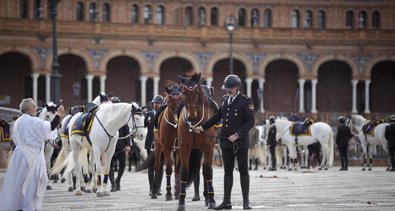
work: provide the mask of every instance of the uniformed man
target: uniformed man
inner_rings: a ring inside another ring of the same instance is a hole
[[[220,135],[221,136],[220,145],[223,153],[224,169],[225,173],[224,180],[224,201],[214,210],[230,209],[232,208],[231,199],[231,192],[233,184],[233,173],[235,158],[237,158],[238,165],[240,176],[240,180],[243,198],[243,209],[251,209],[249,202],[249,187],[248,156],[249,140],[248,131],[255,125],[253,100],[251,98],[240,93],[239,89],[241,84],[240,78],[236,75],[228,75],[225,79],[222,88],[228,93],[222,98],[221,107],[217,113],[203,125],[195,128],[195,132],[199,133],[211,127],[222,119],[223,120],[223,124]]]
[[[391,167],[390,171],[395,171],[395,157],[394,159],[395,153],[395,115],[391,115],[390,118],[390,125],[386,127],[385,133],[385,137],[388,142],[389,151],[391,163],[392,169]]]
[[[270,116],[269,118],[269,122],[270,126],[268,133],[268,139],[267,143],[269,147],[271,155],[271,162],[272,160],[271,166],[269,169],[269,171],[276,171],[276,157],[275,150],[277,145],[276,134],[277,130],[276,129],[275,122],[275,118],[274,116]]]
[[[152,106],[153,109],[147,113],[146,112],[145,119],[145,125],[148,129],[146,138],[145,147],[145,148],[149,157],[150,153],[154,153],[154,133],[155,117],[156,113],[160,108],[162,105],[164,98],[160,95],[155,95],[151,102]],[[149,164],[148,171],[148,175],[150,190],[149,195],[151,195],[152,190],[153,186],[154,176],[154,162],[153,162]],[[158,186],[157,195],[162,195],[160,191],[161,184],[163,175],[163,163],[160,168]]]
[[[353,135],[350,130],[350,128],[345,125],[345,119],[342,115],[338,118],[339,122],[338,131],[336,137],[336,143],[338,147],[340,155],[341,160],[341,164],[342,166],[339,170],[343,171],[344,170],[348,170],[348,157],[347,153],[349,141],[349,139],[353,137]]]

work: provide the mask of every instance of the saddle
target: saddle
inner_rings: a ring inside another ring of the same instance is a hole
[[[3,142],[7,141],[11,141],[11,135],[10,130],[11,132],[11,127],[9,123],[4,119],[1,119],[0,122],[0,129],[1,141]]]
[[[379,124],[384,123],[384,120],[373,120],[375,121],[370,121],[362,127],[362,130],[365,136],[367,135],[372,136],[374,136],[374,132],[375,126],[376,128]]]
[[[293,123],[290,129],[290,134],[293,136],[311,136],[311,126],[312,122],[311,120],[307,120],[302,123],[301,122],[297,122]]]
[[[98,108],[97,104],[95,107],[91,107],[89,111],[89,112],[84,113],[76,119],[76,120],[71,131],[71,135],[74,134],[82,135],[83,136],[87,136],[89,133],[91,129],[92,124],[94,119],[94,117],[98,109]]]
[[[62,133],[59,135],[63,138],[68,138],[69,136],[69,126],[68,126],[71,119],[71,117],[80,112],[85,112],[85,106],[81,105],[77,106],[74,106],[69,108],[69,114],[72,116],[65,121],[67,122],[64,122],[64,128],[65,128],[63,133]]]
[[[70,115],[74,116],[76,113],[81,112],[85,112],[85,106],[81,105],[77,106],[74,106],[70,108],[69,113]]]

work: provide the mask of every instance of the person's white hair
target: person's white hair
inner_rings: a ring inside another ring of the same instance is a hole
[[[20,110],[22,113],[26,113],[30,106],[34,105],[34,100],[31,98],[25,98],[27,99],[23,99],[20,104],[19,106]]]

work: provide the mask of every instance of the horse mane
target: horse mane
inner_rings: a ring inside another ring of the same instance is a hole
[[[351,118],[352,118],[351,120],[352,124],[358,126],[362,126],[366,121],[366,120],[363,116],[359,115],[352,115]]]
[[[119,114],[127,114],[125,113],[129,110],[131,110],[131,105],[127,103],[117,103],[113,104],[102,104],[98,112],[102,112],[103,114],[102,121],[109,122],[107,123],[111,124],[116,121],[119,121]]]
[[[91,102],[97,105],[101,105],[100,99],[100,95],[96,96],[96,98]]]

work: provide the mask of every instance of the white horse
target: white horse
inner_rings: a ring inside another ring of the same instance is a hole
[[[322,122],[312,123],[310,130],[311,130],[311,136],[298,136],[298,145],[305,146],[319,141],[322,147],[323,156],[323,160],[319,169],[321,170],[324,168],[326,171],[330,165],[332,167],[334,155],[333,134],[332,128],[326,123]],[[277,129],[276,140],[280,140],[281,138],[281,143],[287,146],[289,152],[289,156],[291,160],[297,159],[296,149],[295,136],[291,134],[290,130],[293,122],[286,120],[278,119],[274,122]],[[268,131],[269,124],[268,119],[266,125]]]
[[[366,170],[366,163],[370,172],[372,169],[371,164],[372,166],[373,148],[377,147],[378,145],[382,145],[384,150],[389,158],[389,153],[388,142],[385,137],[385,128],[390,124],[384,123],[378,125],[374,128],[373,135],[369,134],[365,135],[362,129],[364,125],[365,125],[370,121],[359,115],[352,115],[347,121],[350,128],[351,132],[359,138],[361,145],[363,153],[363,166],[362,170]],[[387,169],[388,171],[391,167],[391,163],[389,159]],[[367,165],[367,159],[369,163]]]
[[[72,153],[68,155],[65,161],[61,165],[53,167],[53,172],[60,171],[65,166],[67,166],[65,173],[69,173],[74,169],[76,177],[77,187],[76,195],[81,195],[81,185],[79,180],[81,168],[81,160],[84,167],[86,166],[86,156],[87,151],[91,151],[91,159],[94,159],[95,168],[96,172],[98,189],[96,194],[100,197],[104,195],[108,197],[107,183],[111,159],[114,153],[116,143],[118,139],[118,131],[123,125],[127,124],[132,131],[134,136],[140,139],[144,139],[147,131],[144,125],[144,116],[136,112],[139,107],[135,104],[121,103],[113,104],[110,103],[106,104],[102,104],[96,112],[91,127],[90,133],[86,136],[82,136],[76,133],[73,133],[69,136]],[[83,113],[78,113],[71,118],[69,125],[71,129],[78,118]],[[103,172],[102,165],[104,165],[104,176],[103,185],[100,183],[102,182],[101,177]]]
[[[46,163],[47,171],[50,169],[51,165],[51,159],[54,149],[56,145],[56,139],[58,138],[59,132],[57,128],[55,130],[51,131],[50,135],[50,139],[44,141],[44,155]],[[44,108],[42,109],[38,115],[38,117],[42,120],[51,122],[55,117],[56,112],[57,108],[61,105],[57,105],[52,102],[48,103],[48,104],[44,102]],[[51,190],[52,188],[48,183],[47,188],[47,190]],[[54,180],[54,183],[58,182]]]
[[[254,126],[258,129],[259,133],[259,144],[258,151],[259,159],[261,163],[264,167],[264,170],[266,170],[268,166],[269,160],[269,155],[267,146],[266,135],[266,131],[265,133],[266,127],[263,125],[256,125],[258,126]]]

